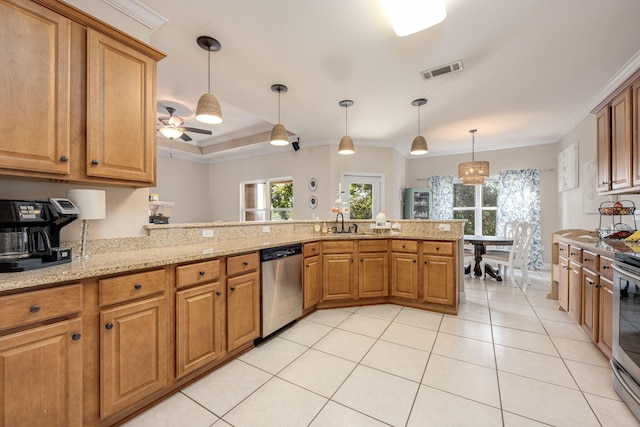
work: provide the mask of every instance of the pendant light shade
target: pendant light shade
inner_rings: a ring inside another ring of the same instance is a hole
[[[279,84],[275,84],[271,86],[271,90],[278,93],[278,123],[273,128],[271,133],[270,142],[272,145],[279,146],[285,146],[289,144],[288,137],[288,133],[284,125],[280,123],[280,93],[285,93],[289,90],[285,85]]]
[[[466,185],[480,185],[484,183],[484,179],[489,177],[489,162],[485,161],[475,161],[474,151],[475,141],[475,133],[478,129],[473,129],[469,131],[472,135],[472,161],[460,163],[458,166],[458,178]]]
[[[348,134],[348,124],[347,109],[355,103],[351,100],[343,100],[339,102],[340,106],[345,108],[345,136],[342,137],[339,144],[338,152],[339,154],[348,155],[354,154],[355,152],[354,144],[352,138]]]
[[[221,108],[218,100],[211,92],[211,70],[210,53],[218,51],[221,49],[220,43],[214,38],[207,36],[201,36],[197,38],[197,44],[203,49],[208,51],[208,91],[200,97],[197,105],[196,114],[196,119],[201,122],[211,124],[219,124],[223,121]]]
[[[418,107],[418,136],[415,137],[412,143],[411,150],[411,155],[423,155],[428,153],[428,148],[426,139],[419,134],[421,133],[420,126],[420,107],[426,104],[427,100],[423,98],[412,101],[412,105]]]

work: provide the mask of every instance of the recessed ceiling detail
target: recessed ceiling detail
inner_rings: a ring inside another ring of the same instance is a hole
[[[435,77],[453,72],[458,72],[463,70],[463,66],[462,59],[454,62],[434,68],[427,70],[421,72],[422,78],[426,80]]]

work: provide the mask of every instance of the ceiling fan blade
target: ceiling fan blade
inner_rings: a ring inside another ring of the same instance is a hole
[[[192,141],[192,138],[190,137],[185,133],[183,133],[179,138],[186,142],[191,141]]]
[[[212,135],[212,131],[208,130],[200,129],[197,128],[185,127],[184,126],[180,128],[184,131],[198,133],[203,134]]]

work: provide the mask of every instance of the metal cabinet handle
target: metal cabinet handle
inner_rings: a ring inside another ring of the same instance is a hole
[[[64,163],[68,162],[69,158],[68,160],[68,157],[63,155],[64,156],[61,156],[59,160],[60,160],[60,162]]]
[[[597,285],[594,287],[599,288],[603,287],[601,286],[603,285]]]
[[[36,313],[40,311],[41,307],[38,305],[34,305],[30,307],[29,311],[32,313]]]
[[[588,258],[584,258],[584,262],[588,262],[592,260]]]
[[[81,339],[81,334],[79,333],[74,333],[72,336],[72,340],[75,341],[77,341]]]
[[[136,290],[140,290],[142,288],[142,284],[137,283],[137,284],[134,285],[134,287]]]
[[[249,265],[250,264],[246,261],[244,261],[243,264],[245,267]]]
[[[418,261],[414,260],[413,259],[413,263],[416,263]]]
[[[222,292],[218,291],[216,292],[216,296],[221,296],[222,294]]]
[[[110,322],[106,324],[105,327],[107,330],[111,330],[114,326],[113,323]]]
[[[199,273],[197,273],[201,276],[204,276],[205,275],[205,271],[199,271]]]
[[[236,288],[235,287],[231,287],[230,290],[231,292],[232,290],[232,292],[236,290]]]
[[[610,266],[606,265],[601,267],[603,268],[601,269],[605,270],[610,268]]]
[[[99,161],[94,159],[94,160],[91,161],[91,165],[93,166],[97,166],[99,165]]]

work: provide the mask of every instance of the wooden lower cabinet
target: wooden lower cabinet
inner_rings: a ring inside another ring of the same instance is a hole
[[[388,265],[388,255],[385,251],[384,253],[359,253],[358,291],[358,298],[379,297],[384,297],[389,294]]]
[[[566,311],[568,311],[569,305],[569,263],[568,259],[559,256],[558,285],[558,300],[560,307]]]
[[[581,325],[582,321],[582,300],[581,296],[582,284],[582,266],[571,261],[569,264],[568,284],[569,283],[568,291],[569,307],[568,313],[574,321]]]
[[[224,325],[226,325],[226,296],[222,283],[219,281],[176,292],[176,377],[180,378],[189,373],[216,360],[226,354],[226,346]]]
[[[455,306],[456,302],[455,269],[455,262],[453,258],[449,256],[429,256],[425,255],[423,263],[423,273],[422,277],[423,295],[423,299],[425,302],[449,306]]]
[[[167,307],[166,296],[162,295],[107,309],[102,310],[100,314],[100,337],[101,349],[100,372],[100,385],[101,417],[106,417],[140,400],[146,396],[165,387],[168,382],[168,360],[170,352]]]
[[[304,258],[303,262],[304,266],[303,271],[303,309],[307,309],[317,304],[321,299],[322,293],[320,256],[318,255]]]
[[[418,296],[418,267],[417,263],[418,255],[415,253],[394,253],[391,254],[391,289],[390,294],[391,296],[417,300]]]
[[[350,300],[355,298],[355,285],[356,269],[353,253],[345,253],[341,254],[323,254],[322,271],[322,301],[341,300]]]
[[[230,352],[244,344],[257,338],[260,334],[260,280],[258,270],[227,279],[227,350]]]
[[[599,275],[587,269],[583,269],[582,282],[582,326],[585,331],[596,343],[598,340],[599,332],[598,328],[599,320],[599,279]]]
[[[82,319],[73,319],[31,329],[0,337],[0,425],[9,427],[32,426],[82,426],[83,420],[82,377]]]
[[[603,352],[609,357],[611,357],[612,347],[612,341],[613,301],[613,282],[607,278],[600,276],[599,301],[599,309],[598,313],[599,317],[598,345]]]

